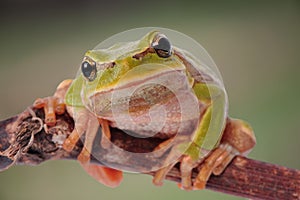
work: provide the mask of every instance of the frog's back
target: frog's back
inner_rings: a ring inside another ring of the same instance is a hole
[[[118,61],[116,60],[122,60],[127,57],[132,57],[137,54],[145,51],[150,46],[151,42],[156,34],[159,32],[155,31],[152,31],[147,34],[140,40],[128,42],[119,42],[105,49],[100,49],[96,48],[92,50],[87,51],[85,55],[86,56],[90,57],[91,59],[99,61],[105,63]]]

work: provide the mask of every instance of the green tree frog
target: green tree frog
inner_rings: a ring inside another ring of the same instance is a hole
[[[140,137],[156,137],[164,140],[155,148],[155,152],[164,149],[164,153],[168,154],[162,162],[161,168],[155,170],[153,181],[154,185],[161,185],[167,173],[176,163],[180,163],[181,181],[180,187],[185,190],[196,189],[203,189],[211,174],[220,175],[235,155],[246,155],[254,146],[256,142],[254,134],[250,126],[242,120],[228,118],[226,93],[219,81],[201,66],[201,62],[186,50],[172,45],[170,40],[163,34],[157,31],[151,31],[139,40],[119,43],[105,49],[90,50],[86,52],[81,65],[81,71],[75,80],[64,80],[58,87],[53,97],[36,100],[34,104],[35,108],[44,108],[46,116],[46,125],[51,126],[55,125],[55,115],[65,113],[65,105],[75,122],[75,128],[65,141],[62,147],[67,151],[71,151],[81,136],[85,134],[84,146],[78,158],[85,170],[100,182],[111,187],[117,186],[123,178],[120,170],[91,164],[90,159],[93,146],[99,124],[102,128],[101,145],[105,148],[110,148],[110,140],[111,136],[110,127],[133,132]],[[191,177],[192,170],[201,165],[199,173],[194,181]]]

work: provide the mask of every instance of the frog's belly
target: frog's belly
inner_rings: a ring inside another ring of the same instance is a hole
[[[162,124],[164,124],[159,121],[151,122],[151,125],[144,123],[146,124],[142,124],[129,125],[122,125],[124,124],[119,125],[115,122],[111,122],[110,126],[118,128],[122,130],[135,137],[142,137],[140,138],[153,137],[157,138],[166,139],[172,137],[178,134],[178,135],[183,134],[192,134],[194,131],[197,124],[197,119],[194,120],[192,120],[180,122],[173,122],[175,121],[170,122],[166,121],[166,122],[162,127]]]
[[[200,120],[199,104],[193,93],[187,92],[182,91],[180,95],[177,95],[170,98],[165,102],[153,105],[150,107],[143,107],[143,109],[135,102],[134,106],[129,105],[128,112],[119,112],[118,113],[116,109],[112,117],[106,117],[111,123],[110,125],[117,128],[135,133],[135,136],[146,137],[151,137],[168,138],[173,136],[177,134],[192,134],[198,124],[199,118]]]

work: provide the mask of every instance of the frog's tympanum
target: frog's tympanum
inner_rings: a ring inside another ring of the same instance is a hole
[[[62,147],[67,151],[72,151],[80,137],[85,135],[84,146],[78,157],[79,161],[87,172],[103,184],[112,187],[118,186],[122,179],[122,171],[117,169],[95,165],[90,163],[92,149],[99,125],[102,129],[101,144],[104,148],[109,148],[111,136],[110,127],[132,132],[141,137],[159,138],[164,139],[154,150],[168,149],[167,154],[161,168],[155,170],[153,181],[154,185],[161,185],[167,173],[176,163],[180,163],[181,182],[180,187],[185,190],[196,189],[203,189],[211,174],[220,175],[235,155],[247,155],[255,144],[255,137],[250,126],[243,121],[227,117],[227,96],[219,81],[201,66],[201,62],[189,52],[173,45],[171,41],[163,34],[157,31],[151,31],[140,40],[136,41],[118,43],[106,49],[99,49],[87,51],[81,64],[81,73],[73,80],[65,80],[58,86],[57,91],[52,98],[39,99],[33,104],[37,108],[44,108],[46,116],[45,123],[49,126],[55,125],[56,121],[55,115],[65,113],[65,106],[75,121],[75,128],[65,141]],[[192,180],[192,170],[198,166],[199,172],[196,178]],[[174,137],[178,137],[174,143]]]

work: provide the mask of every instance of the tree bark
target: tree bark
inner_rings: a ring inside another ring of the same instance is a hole
[[[43,127],[44,114],[42,110],[35,109],[33,113],[26,110],[19,115],[0,122],[0,171],[5,170],[15,164],[36,165],[48,160],[71,159],[76,160],[82,148],[82,142],[78,142],[76,146],[72,152],[67,152],[62,148],[62,144],[66,137],[73,130],[74,124],[73,119],[66,113],[62,115],[58,116],[56,125],[47,129]],[[300,170],[292,169],[237,156],[220,176],[211,176],[206,186],[207,189],[252,199],[300,199]],[[149,152],[161,141],[154,139],[150,139],[135,138],[130,136],[118,129],[112,129],[112,142],[122,148],[132,152]],[[92,157],[92,162],[100,165],[104,165],[108,163],[117,167],[125,164],[119,160],[125,159],[120,155],[115,155],[114,152],[107,152],[105,157],[100,155],[101,161]],[[169,173],[165,179],[179,183],[181,179],[178,165],[176,165]],[[192,176],[196,177],[198,170],[195,169]],[[126,163],[130,166],[133,161],[128,159]],[[114,154],[114,159],[110,160],[110,155]],[[155,172],[147,172],[147,174],[153,175]],[[96,154],[101,153],[96,151],[92,155]],[[37,115],[33,119],[32,115]]]

